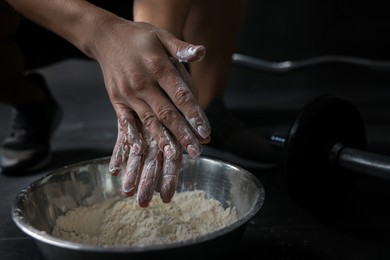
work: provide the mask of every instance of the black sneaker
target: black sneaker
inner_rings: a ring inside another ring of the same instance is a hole
[[[222,98],[216,98],[207,108],[205,112],[210,122],[211,128],[211,142],[204,147],[203,154],[232,162],[242,166],[260,168],[273,168],[278,165],[281,157],[280,151],[272,145],[270,140],[265,137],[261,136],[253,130],[249,128],[233,114],[227,109]]]
[[[56,100],[52,96],[43,77],[39,74],[34,73],[27,76],[36,83],[43,88],[47,95],[47,99],[43,101],[30,102],[19,106],[13,109],[13,123],[10,135],[4,140],[0,149],[0,173],[10,175],[17,175],[24,174],[41,169],[50,162],[51,152],[51,148],[50,143],[52,135],[58,126],[62,116],[62,111]]]

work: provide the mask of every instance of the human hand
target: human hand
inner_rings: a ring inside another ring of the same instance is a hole
[[[137,192],[137,197],[141,206],[147,206],[151,198],[150,194],[160,182],[158,189],[164,202],[169,202],[175,191],[178,171],[181,165],[183,146],[191,157],[197,157],[201,151],[200,144],[210,141],[210,126],[204,113],[199,106],[196,99],[196,90],[192,88],[190,77],[182,64],[175,62],[172,58],[186,62],[193,62],[201,59],[205,52],[203,46],[196,46],[180,41],[167,32],[144,23],[132,23],[128,21],[112,24],[112,30],[102,37],[97,49],[101,51],[95,55],[102,69],[108,94],[118,117],[118,137],[110,163],[110,172],[114,175],[118,175],[123,165],[127,164],[123,180],[123,191],[130,196]],[[146,131],[151,138],[144,139]]]
[[[205,52],[204,47],[192,45],[179,40],[168,32],[157,28],[145,23],[136,23],[121,19],[120,23],[116,22],[111,28],[107,35],[101,36],[101,41],[96,48],[100,52],[94,55],[102,68],[106,87],[112,104],[116,112],[118,118],[132,115],[139,118],[159,147],[164,152],[173,155],[177,149],[173,137],[185,148],[190,156],[197,157],[201,151],[200,143],[207,143],[210,139],[210,128],[207,118],[197,102],[197,98],[191,91],[191,87],[171,61],[170,57],[190,62],[196,61],[202,58]],[[163,135],[165,127],[169,131]],[[126,121],[134,120],[130,118]]]

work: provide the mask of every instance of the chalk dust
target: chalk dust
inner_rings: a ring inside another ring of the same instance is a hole
[[[142,246],[164,244],[191,239],[222,228],[237,220],[237,214],[234,206],[224,209],[218,200],[207,198],[206,192],[198,190],[176,193],[170,203],[163,203],[158,194],[155,194],[148,208],[141,208],[133,197],[112,198],[100,203],[85,207],[79,207],[71,210],[64,215],[57,218],[52,235],[67,240],[80,243],[104,246]]]

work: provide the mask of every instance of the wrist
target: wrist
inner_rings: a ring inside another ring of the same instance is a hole
[[[123,19],[110,12],[95,6],[90,7],[94,10],[86,11],[88,14],[78,21],[77,29],[73,30],[72,34],[70,41],[79,49],[86,55],[91,58],[97,60],[99,54],[100,46],[109,39],[113,29],[113,25],[119,23],[123,23]]]
[[[95,60],[99,60],[102,53],[105,53],[103,49],[116,44],[113,40],[117,38],[115,35],[117,31],[119,31],[121,26],[125,26],[129,29],[129,25],[134,22],[127,20],[105,10],[101,10],[101,12],[97,13],[89,20],[90,26],[86,26],[90,28],[90,29],[86,31],[89,37],[83,37],[79,48],[89,57]]]

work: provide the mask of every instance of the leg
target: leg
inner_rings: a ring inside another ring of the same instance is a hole
[[[20,17],[4,2],[0,0],[0,102],[12,106],[14,119],[12,130],[9,135],[2,143],[0,151],[0,172],[4,174],[21,174],[31,170],[37,169],[49,162],[50,148],[49,139],[59,120],[60,115],[60,111],[56,101],[52,97],[44,82],[43,78],[36,74],[25,75],[25,61],[23,53],[15,39],[20,23]]]
[[[206,56],[201,62],[190,64],[190,71],[194,82],[198,90],[199,101],[201,105],[205,110],[210,122],[212,129],[212,139],[209,146],[216,148],[235,155],[242,159],[256,162],[262,164],[266,167],[274,167],[275,163],[279,156],[268,140],[258,135],[232,114],[228,110],[225,106],[223,98],[229,75],[231,66],[231,60],[243,21],[247,1],[243,0],[216,0],[214,1],[202,0],[193,1],[186,21],[183,34],[186,41],[198,44],[203,44],[206,48]]]
[[[223,95],[231,64],[231,57],[233,53],[236,41],[243,18],[246,4],[246,0],[218,0],[214,1],[202,0],[191,1],[189,0],[172,0],[168,1],[150,0],[136,0],[134,3],[134,20],[148,22],[158,27],[163,28],[190,43],[205,45],[207,54],[201,62],[191,64],[191,74],[195,84],[199,92],[199,101],[204,110],[213,98]]]
[[[199,101],[203,109],[206,109],[212,100],[223,95],[229,74],[231,65],[231,60],[232,56],[244,16],[246,4],[246,0],[216,0],[214,1],[202,0],[193,1],[184,28],[184,40],[190,42],[198,44],[203,44],[206,48],[206,57],[200,62],[191,64],[190,70],[193,79],[199,92]]]
[[[189,68],[194,83],[198,91],[199,102],[209,118],[212,129],[212,139],[209,146],[232,153],[241,157],[259,162],[266,163],[266,167],[274,166],[276,153],[268,141],[258,136],[244,125],[241,121],[229,113],[224,105],[223,97],[230,70],[232,56],[244,16],[246,4],[246,0],[217,0],[213,1],[203,0],[192,1],[188,0],[172,0],[168,1],[152,0],[136,0],[134,7],[134,19],[138,21],[144,21],[166,29],[186,41],[195,44],[203,44],[206,48],[206,57],[200,62],[192,63]]]
[[[0,102],[15,106],[29,101],[42,100],[44,97],[44,92],[31,81],[24,77],[24,57],[17,43],[12,38],[16,32],[19,25],[20,19],[17,13],[12,10],[5,2],[0,1],[0,87]]]

